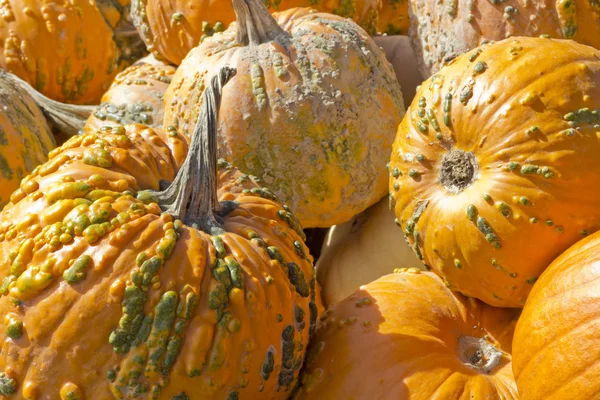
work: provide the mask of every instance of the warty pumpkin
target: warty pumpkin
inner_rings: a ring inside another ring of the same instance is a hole
[[[164,94],[170,83],[176,67],[159,62],[152,56],[147,56],[118,74],[109,89],[103,96],[100,105],[88,118],[84,129],[89,132],[94,132],[104,126],[115,126],[124,124],[139,123],[152,127],[161,127],[164,119]]]
[[[553,261],[534,286],[524,308],[515,330],[513,345],[515,357],[513,367],[521,400],[561,400],[565,399],[584,400],[597,398],[600,388],[600,375],[598,338],[600,334],[600,292],[598,288],[600,253],[600,233],[596,233],[578,242]]]
[[[392,68],[379,47],[352,21],[329,14],[314,13],[309,9],[295,9],[271,15],[260,0],[235,0],[234,4],[240,24],[233,24],[227,31],[207,39],[190,53],[178,69],[165,95],[165,127],[173,126],[183,133],[193,124],[202,101],[201,97],[206,78],[223,65],[236,66],[238,73],[224,91],[219,130],[220,155],[245,172],[259,177],[275,194],[290,206],[304,227],[327,227],[346,221],[378,200],[387,193],[385,168],[395,131],[404,113],[401,91]]]
[[[119,53],[113,38],[113,32],[106,23],[102,14],[93,2],[85,0],[63,0],[49,1],[27,0],[20,2],[13,0],[7,0],[2,3],[0,23],[0,68],[13,73],[31,84],[36,90],[57,101],[82,104],[97,103],[117,72]]]
[[[302,384],[294,400],[311,399],[329,400],[340,399],[358,399],[467,400],[476,399],[505,400],[518,399],[517,390],[511,368],[511,343],[518,310],[494,308],[473,299],[466,298],[447,289],[441,279],[432,273],[410,268],[386,276],[362,287],[349,297],[329,308],[323,315],[309,347],[306,364],[301,377]]]
[[[387,197],[350,220],[340,225],[333,226],[328,232],[316,265],[317,279],[321,286],[324,304],[330,306],[342,300],[350,295],[361,286],[369,283],[402,267],[423,269],[424,265],[414,254],[411,247],[407,245],[394,222],[395,215],[389,208]]]
[[[422,85],[398,130],[389,167],[391,200],[399,224],[416,252],[433,271],[443,276],[451,288],[495,306],[522,307],[534,282],[553,259],[573,244],[600,227],[599,195],[596,189],[600,184],[600,51],[573,41],[524,37],[511,39],[480,47],[458,58]]]
[[[50,160],[25,179],[0,217],[0,341],[0,393],[9,397],[44,399],[203,399],[286,398],[295,383],[309,337],[317,319],[312,261],[304,245],[300,225],[287,206],[281,206],[270,191],[257,185],[253,178],[216,159],[216,116],[222,88],[234,71],[225,68],[207,85],[204,106],[184,161],[187,148],[185,136],[172,131],[153,130],[142,125],[107,127],[97,133],[77,136],[49,154]]]
[[[47,160],[46,155],[56,144],[49,126],[42,111],[38,106],[36,102],[12,75],[0,70],[0,209],[9,202],[10,194],[18,188],[22,179],[37,166]]]
[[[390,35],[407,35],[410,27],[409,10],[409,0],[382,0],[382,6],[379,15],[377,27],[377,32],[380,33]]]
[[[198,1],[182,0],[173,1],[159,0],[133,0],[131,9],[134,22],[149,51],[159,58],[167,60],[175,65],[179,65],[188,53],[206,38],[226,29],[236,20],[234,9],[230,0],[202,0]],[[375,33],[381,0],[263,0],[264,4],[273,12],[286,10],[297,7],[310,7],[322,12],[333,13],[343,17],[352,18],[370,33]]]
[[[410,31],[410,37],[418,59],[420,71],[423,77],[427,78],[438,71],[448,61],[488,41],[496,41],[515,36],[549,36],[555,38],[572,39],[584,44],[600,49],[600,3],[595,0],[528,0],[524,1],[512,0],[446,0],[442,2],[435,0],[415,0],[410,2],[410,13],[412,21]]]

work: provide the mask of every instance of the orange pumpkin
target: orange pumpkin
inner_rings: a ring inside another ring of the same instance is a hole
[[[478,48],[458,58],[422,85],[398,130],[389,167],[391,199],[398,221],[417,254],[437,273],[443,276],[451,288],[495,306],[522,307],[534,282],[553,259],[577,241],[600,228],[600,211],[598,207],[600,176],[600,51],[571,41],[535,38],[515,38]]]
[[[257,176],[280,198],[290,206],[304,227],[326,227],[346,221],[378,200],[387,193],[385,167],[395,132],[404,112],[401,91],[392,68],[379,47],[352,21],[328,14],[320,14],[308,9],[294,9],[271,16],[260,0],[234,0],[240,21],[251,21],[240,25],[234,24],[225,32],[209,38],[191,52],[178,69],[165,95],[165,127],[173,126],[180,132],[189,131],[202,104],[201,96],[207,77],[223,65],[234,65],[239,71],[225,90],[219,130],[220,154],[246,173]]]
[[[104,126],[114,126],[133,123],[141,123],[151,127],[161,127],[164,119],[164,94],[175,72],[176,67],[156,61],[152,55],[140,60],[117,75],[110,88],[103,96],[99,107],[89,116],[84,129],[89,132],[94,132]]]
[[[408,13],[409,5],[409,0],[382,0],[382,7],[379,13],[379,17],[377,27],[377,32],[389,35],[407,35],[410,27],[409,12]]]
[[[0,217],[0,357],[0,394],[45,400],[131,398],[174,399],[230,399],[263,396],[274,399],[285,399],[295,384],[308,339],[316,321],[315,282],[311,256],[307,253],[299,224],[288,208],[276,202],[272,193],[224,161],[216,160],[216,123],[222,88],[234,71],[225,68],[210,83],[204,95],[206,101],[184,162],[186,137],[171,130],[167,134],[139,125],[121,126],[75,137],[49,155],[50,160],[24,179]]]
[[[525,1],[511,0],[450,0],[443,4],[436,0],[416,0],[410,2],[412,23],[410,33],[422,76],[426,78],[439,71],[444,63],[490,40],[500,40],[514,36],[549,36],[555,38],[573,39],[579,42],[600,49],[600,3],[594,0],[529,0]]]
[[[43,114],[37,103],[12,75],[0,70],[0,104],[2,108],[0,115],[0,209],[8,203],[12,192],[18,188],[21,180],[38,165],[47,160],[46,154],[55,147],[55,140]]]
[[[600,260],[600,232],[578,242],[553,261],[534,286],[528,298],[516,328],[513,344],[515,358],[513,367],[521,400],[556,400],[569,399],[578,400],[597,398],[600,388],[598,359],[600,361],[600,349],[597,344],[597,339],[600,335],[600,295],[597,284],[600,274],[598,267]]]
[[[398,399],[437,400],[482,399],[505,400],[518,399],[517,390],[511,368],[511,343],[518,310],[493,308],[473,299],[468,299],[447,289],[440,278],[431,273],[411,268],[389,275],[362,287],[349,297],[329,308],[323,316],[311,342],[305,367],[301,379],[302,385],[294,399]]]
[[[63,102],[83,104],[97,103],[116,73],[119,53],[113,38],[113,32],[106,23],[103,16],[94,3],[86,0],[63,0],[51,1],[25,0],[21,3],[14,0],[7,0],[3,3],[0,24],[0,68],[13,73],[31,84],[34,88],[50,98]]]
[[[198,1],[182,0],[173,1],[159,0],[133,0],[131,9],[134,23],[137,27],[140,35],[146,43],[148,50],[158,58],[164,59],[176,65],[180,64],[187,54],[207,37],[215,33],[224,31],[235,19],[234,9],[231,5],[231,0],[202,0]],[[375,33],[381,0],[263,0],[265,5],[272,11],[282,11],[297,7],[311,7],[322,12],[333,13],[346,18],[351,18],[362,26],[368,33]]]

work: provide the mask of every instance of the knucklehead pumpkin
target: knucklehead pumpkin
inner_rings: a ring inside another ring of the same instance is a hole
[[[0,342],[0,394],[42,399],[109,398],[197,399],[240,398],[262,395],[274,399],[285,399],[293,389],[316,316],[312,260],[304,245],[301,227],[289,209],[275,201],[272,193],[216,156],[216,123],[222,88],[234,71],[224,68],[207,86],[203,109],[187,151],[187,139],[174,131],[155,131],[141,125],[108,127],[95,134],[78,135],[50,153],[49,160],[24,179],[0,218]]]
[[[522,307],[533,284],[547,266],[562,252],[579,240],[600,228],[600,196],[596,190],[600,185],[600,51],[573,41],[526,37],[511,39],[480,47],[458,58],[422,85],[398,130],[389,167],[391,200],[399,224],[415,251],[433,271],[441,275],[452,289],[495,306]]]
[[[236,66],[238,72],[224,92],[219,129],[219,154],[245,172],[256,176],[280,198],[290,206],[304,227],[326,227],[346,221],[380,199],[387,191],[385,167],[395,132],[404,112],[401,90],[392,68],[381,49],[353,21],[332,15],[316,13],[308,9],[294,9],[271,15],[260,0],[233,0],[239,23],[232,24],[228,30],[205,40],[202,44],[190,52],[177,71],[165,95],[165,127],[173,126],[180,131],[186,131],[193,124],[200,106],[207,77],[224,65]]]

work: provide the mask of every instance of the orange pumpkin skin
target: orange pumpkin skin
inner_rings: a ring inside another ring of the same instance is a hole
[[[431,273],[410,268],[381,278],[360,288],[352,295],[329,308],[322,317],[311,343],[301,379],[302,384],[295,399],[393,399],[440,400],[494,399],[499,400],[518,399],[517,392],[511,368],[511,341],[518,310],[493,308],[473,299],[468,299],[447,289],[440,278]]]
[[[256,176],[292,209],[304,227],[327,227],[346,221],[378,200],[387,193],[385,168],[394,134],[404,112],[401,91],[392,68],[383,53],[367,35],[352,21],[328,14],[315,13],[308,9],[293,9],[273,15],[291,42],[288,51],[277,38],[258,45],[239,46],[235,40],[237,24],[232,24],[227,31],[209,38],[191,52],[178,69],[165,95],[165,127],[173,126],[183,133],[193,125],[201,99],[205,78],[224,65],[235,65],[238,72],[225,89],[219,127],[220,156],[230,161],[244,172]]]
[[[139,123],[152,127],[161,127],[164,117],[164,94],[168,87],[175,72],[176,67],[158,62],[151,56],[147,56],[118,74],[107,92],[103,95],[100,106],[88,119],[84,128],[88,132],[95,132],[103,126],[115,126],[124,124]]]
[[[599,277],[598,264],[600,260],[600,232],[576,243],[555,260],[540,277],[532,289],[515,330],[513,345],[515,357],[513,367],[521,400],[551,400],[568,399],[579,400],[596,398],[600,390],[598,361],[600,357],[597,339],[600,334],[600,299],[597,283]]]
[[[84,0],[45,2],[30,0],[19,2],[9,0],[3,8],[3,17],[0,21],[0,68],[11,72],[25,80],[40,92],[56,101],[81,104],[97,103],[117,72],[118,50],[113,38],[113,34],[97,7],[88,1]]]
[[[600,121],[597,110],[600,106],[600,51],[571,41],[534,38],[515,38],[478,48],[460,57],[422,85],[399,128],[390,163],[390,192],[398,222],[415,250],[432,269],[446,279],[451,288],[495,306],[522,307],[535,280],[558,255],[586,235],[600,228],[600,210],[596,205],[599,198],[595,190],[600,184],[600,144],[597,134],[600,130]]]
[[[427,78],[439,71],[445,62],[478,46],[484,41],[499,40],[514,36],[533,36],[548,35],[554,38],[573,39],[581,43],[600,49],[600,4],[594,1],[580,0],[532,0],[524,2],[515,0],[451,0],[442,6],[437,0],[418,0],[410,2],[410,12],[412,20],[410,35],[418,60],[422,77]]]
[[[236,19],[233,7],[230,0],[179,0],[175,1],[155,0],[133,0],[132,16],[140,34],[146,43],[148,50],[158,58],[163,58],[176,65],[180,64],[187,54],[207,37],[217,32],[222,32]],[[332,13],[354,20],[369,33],[375,33],[379,9],[381,8],[381,0],[272,0],[264,0],[265,5],[273,12],[286,10],[298,7],[311,7],[321,12]]]
[[[379,15],[377,30],[378,33],[383,33],[389,35],[408,35],[410,25],[409,14],[409,0],[382,0],[382,6]]]
[[[18,188],[21,180],[38,165],[47,160],[46,154],[55,146],[55,140],[42,112],[33,98],[6,73],[0,70],[0,103],[2,110],[0,114],[0,209],[8,203],[12,192]]]
[[[50,160],[26,178],[1,216],[0,276],[3,280],[0,302],[0,389],[18,391],[17,398],[66,399],[71,391],[86,399],[134,398],[179,399],[252,398],[259,395],[275,399],[285,399],[293,388],[315,320],[313,262],[303,243],[299,226],[292,214],[272,199],[273,195],[223,161],[218,168],[218,200],[236,203],[222,219],[225,233],[210,235],[177,221],[161,211],[154,196],[140,189],[158,188],[160,180],[172,180],[186,152],[186,138],[173,132],[167,134],[139,125],[103,129],[100,133],[77,136],[50,154]]]

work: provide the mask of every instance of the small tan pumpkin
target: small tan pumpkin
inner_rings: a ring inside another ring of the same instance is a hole
[[[387,197],[345,223],[330,228],[316,265],[317,271],[317,279],[322,288],[322,294],[324,305],[329,306],[347,297],[361,286],[393,272],[396,268],[407,267],[424,268],[424,264],[417,258],[413,251],[406,243],[404,237],[400,234],[394,221],[396,216],[389,208]]]

